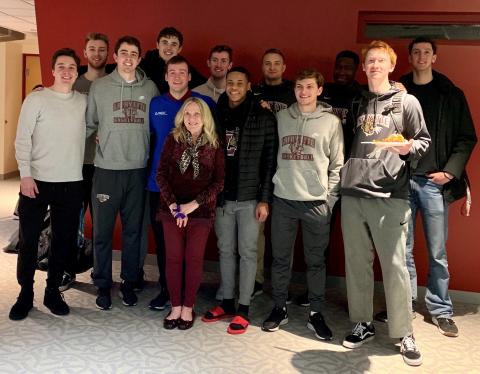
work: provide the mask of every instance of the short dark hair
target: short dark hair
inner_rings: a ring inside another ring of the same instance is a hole
[[[356,52],[349,50],[343,50],[336,55],[335,61],[339,60],[341,58],[347,58],[352,59],[355,65],[358,66],[360,62],[360,60],[359,56]]]
[[[323,76],[317,69],[313,68],[307,68],[301,70],[297,72],[294,83],[295,82],[296,83],[300,80],[312,78],[316,81],[318,87],[323,87],[325,81]]]
[[[429,43],[431,46],[434,54],[436,54],[437,50],[437,45],[435,41],[428,37],[422,36],[418,36],[420,37],[417,37],[410,42],[408,46],[408,51],[410,55],[412,51],[414,45],[420,43]]]
[[[85,40],[85,45],[90,41],[99,40],[104,41],[106,44],[108,49],[109,47],[109,41],[108,36],[102,33],[92,32],[91,32],[87,34]]]
[[[228,77],[229,74],[236,72],[244,74],[246,77],[248,82],[250,82],[250,73],[245,67],[241,66],[236,66],[234,67],[228,71],[226,76]]]
[[[117,40],[117,41],[114,48],[114,53],[117,54],[121,44],[125,43],[127,44],[136,46],[138,49],[138,53],[140,57],[141,55],[141,48],[140,41],[136,38],[132,36],[124,36]]]
[[[211,58],[213,53],[227,52],[230,62],[232,61],[233,56],[233,52],[232,48],[226,45],[215,45],[210,51],[209,55],[209,59]]]
[[[179,41],[180,46],[183,46],[183,36],[181,32],[175,28],[170,26],[166,27],[161,30],[160,31],[157,37],[157,44],[161,38],[164,37],[168,38],[174,36],[172,37],[176,37]]]
[[[72,57],[77,67],[77,70],[80,65],[80,59],[72,48],[62,48],[56,51],[55,51],[52,57],[51,64],[52,70],[53,68],[54,70],[57,59],[61,56],[65,56]]]
[[[188,73],[190,73],[190,65],[187,59],[184,57],[180,55],[177,55],[172,57],[166,62],[165,67],[165,73],[167,73],[169,65],[184,63],[187,65]]]
[[[263,54],[262,59],[268,54],[277,54],[281,56],[283,61],[285,62],[285,57],[283,53],[280,49],[274,48],[270,48],[266,50],[265,51]]]

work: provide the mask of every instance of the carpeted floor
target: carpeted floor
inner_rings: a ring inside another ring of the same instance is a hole
[[[421,310],[414,322],[415,334],[424,359],[422,367],[414,368],[405,365],[393,341],[387,337],[387,325],[376,323],[377,335],[375,340],[356,350],[348,350],[340,345],[344,335],[351,328],[346,309],[345,290],[336,288],[328,288],[326,319],[334,333],[334,340],[329,343],[320,341],[305,327],[308,309],[293,305],[289,309],[289,323],[278,332],[268,333],[261,331],[260,325],[271,309],[271,299],[268,293],[256,297],[252,305],[251,325],[245,335],[231,336],[226,333],[227,322],[219,322],[207,325],[198,318],[193,328],[185,332],[177,330],[167,331],[162,328],[162,322],[167,312],[155,312],[147,309],[148,301],[157,294],[155,282],[158,274],[154,266],[146,265],[148,285],[140,295],[137,307],[124,307],[117,296],[118,282],[116,287],[112,311],[100,311],[94,307],[95,290],[87,273],[81,274],[73,288],[65,292],[65,298],[71,308],[71,313],[64,317],[53,316],[42,304],[46,273],[38,271],[36,275],[35,294],[35,306],[27,319],[14,323],[7,318],[19,290],[15,277],[16,255],[0,252],[2,268],[0,275],[0,373],[69,373],[109,373],[113,374],[126,373],[219,373],[223,374],[306,373],[480,373],[480,351],[477,346],[480,333],[480,321],[479,306],[470,304],[455,304],[456,320],[461,332],[459,338],[448,338],[440,334]],[[214,294],[218,279],[217,273],[206,273],[195,308],[198,316],[214,303]],[[0,248],[4,247],[7,239],[17,223],[8,219],[0,220]],[[114,279],[119,282],[119,262],[114,260]],[[376,310],[381,308],[383,296],[379,293],[376,298]],[[301,285],[294,285],[293,293],[302,293]]]

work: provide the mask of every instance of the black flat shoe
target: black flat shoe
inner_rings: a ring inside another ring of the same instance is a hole
[[[181,330],[187,330],[193,327],[195,318],[195,312],[192,312],[192,320],[190,321],[183,320],[181,317],[178,321],[178,329]]]
[[[179,325],[180,318],[176,319],[167,319],[167,318],[170,314],[170,312],[164,320],[163,325],[164,329],[171,330],[172,330],[178,327]]]

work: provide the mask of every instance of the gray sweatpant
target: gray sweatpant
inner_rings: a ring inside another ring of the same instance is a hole
[[[273,297],[276,307],[283,307],[286,303],[291,274],[291,257],[297,233],[298,223],[301,221],[304,249],[305,262],[307,266],[307,275],[308,295],[312,311],[321,311],[324,303],[326,273],[325,258],[324,254],[329,242],[331,213],[327,204],[319,201],[294,201],[274,197],[272,212],[272,224],[271,235],[273,260],[272,265],[272,277]]]
[[[215,220],[215,229],[220,256],[221,283],[223,287],[223,299],[233,299],[235,290],[236,262],[236,251],[238,246],[238,253],[240,257],[239,282],[239,303],[245,305],[250,305],[251,295],[253,291],[255,279],[257,263],[257,242],[259,231],[259,222],[255,219],[256,200],[249,200],[240,202],[230,201],[226,201],[223,207],[217,208]]]
[[[102,288],[110,288],[112,284],[112,243],[115,224],[118,213],[120,214],[122,229],[121,279],[127,282],[133,282],[137,280],[141,250],[140,245],[145,202],[146,169],[120,170],[112,170],[102,169],[97,167],[93,179],[92,202],[95,219],[94,224],[94,261],[93,278],[95,286]]]
[[[401,338],[412,333],[411,289],[409,275],[406,264],[406,238],[409,218],[411,214],[408,200],[390,198],[386,199],[376,198],[371,199],[343,196],[341,207],[341,220],[345,251],[347,293],[350,318],[352,322],[367,322],[373,320],[373,309],[374,275],[373,271],[374,253],[376,249],[381,265],[388,316],[389,335],[393,338]]]

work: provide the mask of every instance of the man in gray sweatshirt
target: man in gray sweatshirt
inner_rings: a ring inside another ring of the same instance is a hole
[[[340,172],[344,158],[344,144],[342,126],[338,117],[331,113],[331,107],[327,104],[317,101],[317,96],[321,94],[324,80],[321,74],[313,69],[304,69],[297,74],[294,87],[296,102],[288,108],[277,113],[279,145],[277,160],[277,171],[273,178],[274,188],[274,197],[272,211],[272,283],[275,306],[270,315],[264,322],[262,327],[263,331],[275,331],[288,322],[288,317],[286,304],[290,279],[290,261],[299,221],[302,227],[305,261],[307,265],[307,282],[311,309],[307,325],[320,340],[332,340],[332,334],[322,315],[326,278],[324,253],[329,241],[331,211],[338,197],[340,182]]]
[[[126,35],[117,41],[114,50],[114,58],[117,64],[117,69],[107,76],[96,80],[92,83],[88,99],[87,120],[87,137],[97,131],[97,147],[94,161],[95,167],[92,195],[94,220],[94,266],[93,275],[94,283],[98,288],[97,307],[106,311],[112,307],[110,291],[112,284],[112,237],[117,215],[120,211],[122,226],[121,296],[125,306],[135,306],[138,299],[133,290],[133,284],[137,280],[140,257],[140,244],[142,221],[145,203],[146,168],[149,151],[149,106],[151,98],[159,94],[155,85],[138,66],[141,52],[140,43],[136,38]]]
[[[38,241],[44,218],[49,205],[51,210],[52,241],[48,259],[49,267],[44,299],[44,305],[57,315],[65,315],[69,313],[69,308],[59,291],[68,250],[74,247],[78,227],[82,196],[82,170],[85,142],[85,122],[86,96],[71,89],[78,75],[77,70],[80,60],[72,49],[64,48],[55,52],[52,58],[53,85],[40,91],[33,91],[24,101],[19,118],[15,143],[16,157],[21,178],[19,207],[20,229],[20,247],[17,266],[17,278],[21,288],[20,294],[9,315],[10,320],[20,320],[26,318],[33,305],[33,287],[37,258]]]

